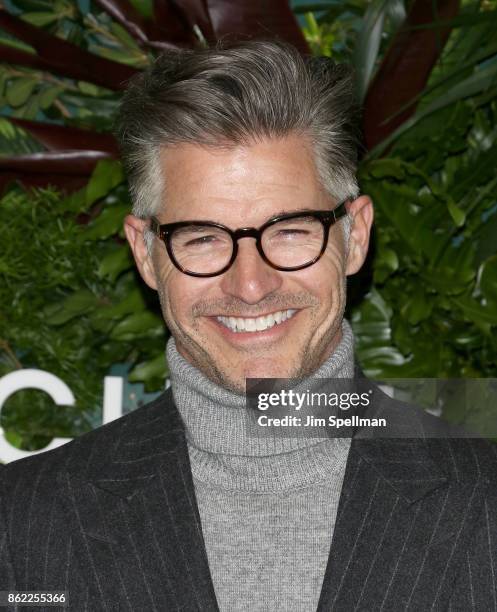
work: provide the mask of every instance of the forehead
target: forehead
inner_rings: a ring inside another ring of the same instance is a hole
[[[185,143],[163,150],[161,156],[161,167],[165,183],[165,191],[161,219],[163,223],[187,219],[211,219],[224,224],[245,222],[250,218],[252,223],[262,223],[267,218],[284,210],[289,212],[303,208],[325,208],[329,206],[329,199],[322,188],[317,172],[312,148],[308,140],[299,134],[282,138],[266,139],[248,144],[222,147],[209,147]]]

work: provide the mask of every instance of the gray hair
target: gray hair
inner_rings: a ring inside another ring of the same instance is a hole
[[[304,57],[291,45],[281,42],[259,40],[207,49],[166,51],[160,55],[148,69],[131,80],[122,101],[115,131],[128,177],[135,216],[145,219],[158,212],[164,199],[165,187],[160,162],[160,151],[169,145],[184,143],[202,144],[209,146],[244,145],[256,139],[276,137],[297,133],[309,138],[313,147],[318,174],[327,193],[339,202],[359,195],[356,177],[359,123],[353,79],[349,68],[326,58]],[[347,240],[350,228],[349,219],[345,218],[344,229]]]

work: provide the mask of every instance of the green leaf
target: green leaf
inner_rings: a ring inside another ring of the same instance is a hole
[[[92,313],[92,324],[94,323],[98,325],[103,321],[118,321],[124,317],[124,315],[145,311],[146,309],[146,305],[141,292],[137,287],[134,287],[123,299],[114,304],[99,308]]]
[[[314,15],[312,12],[308,12],[304,15],[307,26],[306,33],[306,38],[311,38],[315,37],[318,38],[320,34],[319,24],[318,24]]]
[[[102,260],[99,267],[98,272],[100,276],[108,278],[113,283],[122,271],[130,268],[133,264],[133,261],[128,244],[120,246],[117,250],[110,253],[104,258]]]
[[[139,67],[143,67],[147,62],[147,57],[140,49],[140,53],[121,48],[117,49],[113,49],[99,45],[93,48],[94,52],[102,57],[128,65]]]
[[[30,97],[22,108],[16,109],[13,113],[13,117],[19,117],[23,119],[34,120],[38,114],[40,109],[39,102],[39,95],[36,93]]]
[[[7,441],[13,446],[18,449],[22,448],[23,442],[23,438],[20,434],[15,431],[11,430],[4,430],[4,435]]]
[[[450,89],[432,101],[429,105],[418,112],[404,123],[385,139],[370,151],[369,156],[373,158],[380,155],[385,149],[401,135],[411,129],[423,119],[437,111],[458,101],[484,92],[494,84],[497,77],[497,60],[491,62],[484,67],[476,69],[472,75],[462,81],[459,82]]]
[[[141,52],[141,50],[137,43],[129,33],[119,24],[115,22],[112,22],[109,29],[114,35],[124,46],[139,52]]]
[[[40,143],[30,136],[27,132],[11,123],[8,119],[0,117],[0,154],[7,155],[20,155],[38,152],[44,150]]]
[[[49,12],[31,12],[29,13],[25,13],[21,15],[23,20],[34,25],[38,27],[42,27],[59,19],[59,15],[57,13]]]
[[[129,206],[126,204],[119,204],[117,205],[111,205],[105,208],[99,216],[91,223],[87,227],[81,234],[81,240],[86,241],[103,240],[109,237],[120,233],[122,229],[124,217],[129,213]]]
[[[0,71],[0,97],[3,97],[4,92],[6,83],[7,83],[8,78],[8,74],[4,71]],[[3,106],[4,102],[2,102]]]
[[[156,378],[165,379],[168,374],[168,370],[164,353],[160,353],[156,358],[137,364],[129,373],[128,378],[130,382],[144,382]]]
[[[495,237],[497,234],[497,211],[486,220],[484,224],[480,223],[475,230],[475,236],[477,240],[477,259],[480,263],[495,253]]]
[[[66,197],[63,202],[63,210],[70,211],[76,213],[82,212],[86,210],[86,186],[73,192]]]
[[[8,34],[4,32],[0,32],[0,45],[5,45],[33,55],[36,54],[36,50],[31,46],[19,40],[12,37]]]
[[[130,0],[130,2],[144,18],[153,18],[154,14],[154,0]]]
[[[86,314],[89,311],[97,307],[99,303],[98,299],[91,291],[83,289],[75,292],[67,297],[62,303],[59,310],[56,313],[46,317],[46,322],[50,325],[61,325],[82,314]]]
[[[304,4],[298,5],[292,7],[293,12],[296,14],[325,11],[330,8],[330,2],[319,2],[310,4],[306,2]]]
[[[493,305],[497,311],[497,254],[485,261],[482,265],[480,271],[480,288],[481,292],[488,303]]]
[[[484,324],[497,325],[497,305],[492,308],[488,305],[484,306],[471,297],[465,296],[466,297],[453,298],[453,303],[460,308],[465,316],[474,323],[484,325]]]
[[[403,24],[406,18],[406,9],[404,0],[398,0],[394,1],[388,2],[387,7],[387,12],[388,18],[392,25],[392,29],[395,31]]]
[[[364,100],[373,72],[379,52],[384,23],[390,5],[394,4],[398,4],[398,0],[372,0],[367,4],[367,9],[362,20],[361,29],[358,34],[353,56],[353,63],[356,75],[356,82],[358,90],[358,97],[361,102]]]
[[[10,139],[16,139],[17,135],[15,126],[9,121],[5,118],[1,117],[0,120],[0,133],[3,138]]]
[[[390,323],[392,314],[391,310],[377,289],[373,287],[360,306],[353,314],[352,321],[354,332],[361,350],[365,350],[373,346],[383,346],[389,343],[391,336],[391,330]]]
[[[360,354],[362,362],[366,363],[369,362],[374,363],[377,365],[400,365],[406,362],[405,358],[396,348],[389,346],[379,346],[362,350]]]
[[[124,181],[124,174],[122,164],[118,161],[110,159],[105,159],[99,161],[91,177],[87,187],[86,196],[86,203],[88,207],[96,201],[109,193],[115,187]]]
[[[99,94],[99,88],[95,85],[94,84],[83,81],[78,81],[77,85],[79,90],[80,90],[83,94],[93,96],[98,96]]]
[[[402,309],[402,315],[406,317],[408,321],[411,325],[416,325],[429,317],[433,309],[434,304],[432,299],[428,296],[426,294],[421,287],[418,287],[414,293],[406,299],[406,303]]]
[[[6,96],[7,101],[12,107],[16,108],[21,106],[26,103],[26,102],[31,95],[38,82],[32,78],[26,77],[21,77],[12,81],[7,85]]]
[[[376,178],[382,178],[391,177],[402,181],[405,177],[405,169],[404,162],[398,158],[385,158],[380,160],[376,160],[367,165],[366,171],[372,176]]]
[[[397,270],[399,266],[399,262],[397,254],[393,250],[389,249],[384,249],[381,254],[381,258],[385,265],[389,267],[393,271]]]
[[[39,105],[42,110],[45,110],[49,108],[57,98],[64,89],[61,87],[55,86],[51,86],[42,90],[39,95],[38,100]]]
[[[447,208],[456,226],[459,227],[464,226],[466,214],[458,207],[452,199],[447,199]]]
[[[438,20],[434,22],[423,24],[416,26],[411,26],[408,30],[413,30],[438,29],[447,27],[450,28],[461,28],[472,27],[476,25],[485,24],[497,20],[497,11],[495,10],[490,11],[488,10],[472,14],[470,13],[463,13],[449,20]]]
[[[117,111],[119,102],[117,96],[113,98],[95,98],[93,94],[87,95],[77,92],[64,92],[61,99],[64,104],[75,107],[79,110],[84,110],[89,117],[95,114],[100,116],[101,120],[105,120],[114,115]]]
[[[380,246],[376,258],[376,262],[374,275],[377,282],[383,283],[389,275],[396,271],[399,267],[399,260],[396,252],[389,248]]]
[[[161,337],[164,333],[164,324],[161,318],[154,314],[148,311],[132,314],[121,321],[113,328],[110,337],[115,340],[126,341],[132,341],[146,337]]]

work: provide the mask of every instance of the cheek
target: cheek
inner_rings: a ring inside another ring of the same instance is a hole
[[[308,282],[309,290],[318,293],[321,300],[325,302],[335,301],[337,292],[340,293],[345,283],[345,275],[344,260],[342,254],[336,250],[332,252],[327,251],[321,259],[314,267],[312,271],[312,277],[309,277]]]
[[[307,288],[318,300],[319,306],[311,311],[312,326],[316,336],[327,337],[329,328],[334,328],[337,316],[342,312],[345,306],[346,296],[346,280],[345,273],[343,268],[344,264],[343,259],[338,251],[329,254],[327,250],[313,272],[313,276],[307,279]]]
[[[190,327],[196,327],[198,319],[193,314],[195,305],[198,305],[208,297],[210,284],[204,280],[191,277],[182,273],[169,263],[161,263],[158,278],[160,279],[159,286],[159,295],[163,314],[169,329],[175,329],[187,326]]]
[[[166,316],[170,317],[175,321],[180,323],[192,320],[192,306],[199,297],[196,292],[189,285],[188,280],[185,282],[174,273],[162,286],[162,293],[161,300]]]
[[[345,254],[341,246],[331,243],[322,258],[322,278],[330,290],[335,292],[343,287],[346,281],[346,259]]]
[[[177,271],[168,259],[162,255],[154,257],[154,267],[158,284],[158,292],[163,314],[167,324],[170,329],[174,321],[181,317],[181,314],[189,313],[186,306],[188,303],[188,288],[185,282],[186,276]]]

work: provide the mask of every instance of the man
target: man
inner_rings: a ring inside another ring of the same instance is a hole
[[[435,424],[403,409],[402,423],[418,427],[419,437],[392,439],[257,434],[244,396],[247,378],[322,379],[351,379],[354,375],[353,335],[344,317],[346,276],[358,272],[366,256],[373,216],[371,199],[359,195],[356,180],[356,123],[352,81],[346,70],[325,59],[303,59],[288,45],[253,41],[224,49],[168,52],[128,87],[121,110],[118,131],[135,207],[125,221],[126,234],[143,280],[158,293],[165,321],[172,335],[166,346],[172,386],[158,400],[55,451],[8,465],[0,475],[3,515],[0,537],[0,590],[68,591],[70,609],[224,611],[497,610],[497,529],[494,449],[484,441],[434,439]],[[380,413],[394,414],[397,404],[382,397]]]

